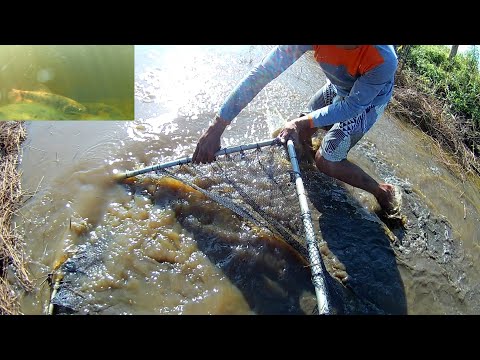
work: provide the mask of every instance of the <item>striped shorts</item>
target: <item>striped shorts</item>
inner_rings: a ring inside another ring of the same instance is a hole
[[[350,119],[322,128],[328,130],[323,139],[320,150],[322,157],[329,161],[338,162],[346,159],[349,151],[364,135],[374,124],[384,111],[387,103],[379,105],[370,105],[361,113]],[[328,81],[310,100],[307,105],[307,109],[302,114],[311,112],[341,100],[342,98],[338,96],[335,87]]]

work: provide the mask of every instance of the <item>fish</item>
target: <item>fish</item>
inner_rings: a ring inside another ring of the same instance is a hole
[[[87,108],[83,105],[74,100],[67,97],[61,95],[55,94],[45,91],[32,91],[13,89],[9,91],[8,96],[9,101],[13,103],[22,102],[35,102],[51,106],[58,109],[67,114],[75,114],[82,113],[86,112]]]

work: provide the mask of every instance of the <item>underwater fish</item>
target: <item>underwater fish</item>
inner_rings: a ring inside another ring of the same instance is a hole
[[[51,106],[60,110],[67,114],[74,114],[86,112],[86,107],[72,99],[59,95],[44,91],[29,91],[14,89],[12,89],[8,94],[9,101],[14,103],[19,102],[34,102],[41,103],[46,105]]]

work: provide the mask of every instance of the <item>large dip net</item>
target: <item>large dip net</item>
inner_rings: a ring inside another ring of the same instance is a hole
[[[234,228],[246,233],[254,233],[258,236],[267,237],[287,248],[297,257],[300,264],[311,271],[311,280],[316,293],[316,303],[313,313],[327,314],[331,313],[325,280],[328,274],[321,258],[319,248],[324,256],[329,250],[317,237],[318,230],[313,229],[305,195],[299,193],[299,181],[303,192],[297,160],[292,161],[285,146],[273,142],[269,145],[255,145],[218,155],[215,162],[208,164],[193,164],[187,158],[171,162],[164,166],[155,166],[135,176],[140,171],[127,173],[121,183],[133,192],[148,194],[156,205],[175,204],[175,211],[177,218],[181,218],[182,225],[195,221],[182,208],[197,199],[197,206],[207,208],[212,202],[224,210],[216,212],[206,211],[202,219],[202,210],[197,211],[202,226],[209,229],[228,228],[231,221],[241,225]],[[83,282],[80,277],[91,276],[101,267],[104,260],[106,248],[99,242],[86,241],[77,251],[58,267],[56,280],[52,281],[53,291],[48,312],[53,313],[77,312],[88,304],[88,296],[82,294]],[[166,196],[163,190],[172,181],[181,183],[185,186]],[[215,225],[216,221],[224,223]]]

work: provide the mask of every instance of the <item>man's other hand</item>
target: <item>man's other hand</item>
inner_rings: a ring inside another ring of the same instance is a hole
[[[214,122],[200,138],[197,144],[196,149],[192,157],[192,162],[197,164],[200,163],[209,163],[214,162],[215,158],[214,154],[220,149],[220,142],[221,136],[225,129],[230,123],[219,117],[216,117]]]

